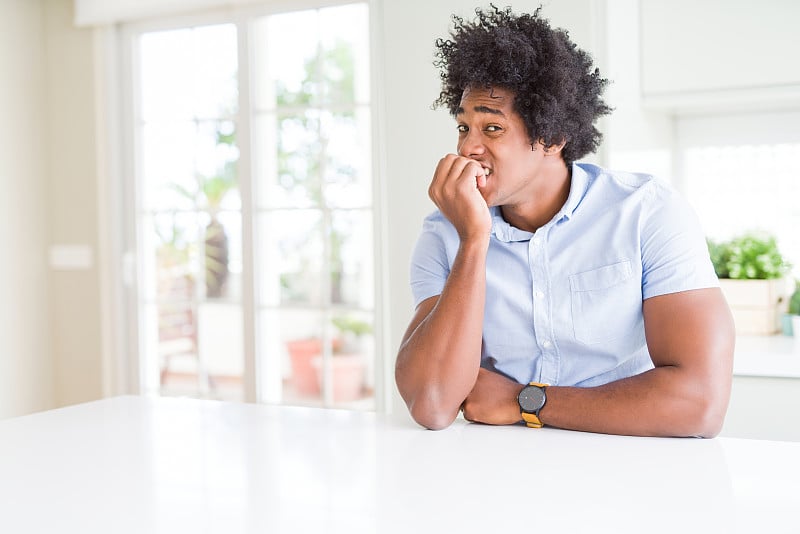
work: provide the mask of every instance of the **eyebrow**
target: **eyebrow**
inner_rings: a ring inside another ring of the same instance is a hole
[[[478,113],[484,113],[502,116],[505,117],[505,114],[501,110],[493,108],[486,106],[476,106],[472,109]],[[456,110],[456,116],[463,114],[465,111],[463,107],[458,107]]]

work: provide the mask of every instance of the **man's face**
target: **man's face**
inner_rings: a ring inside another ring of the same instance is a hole
[[[533,143],[537,150],[532,150],[532,144],[521,116],[513,110],[514,93],[501,88],[478,88],[465,90],[456,117],[458,128],[458,154],[476,160],[488,171],[487,184],[480,191],[489,206],[500,206],[529,201],[536,188],[535,181],[543,156],[543,146],[538,141]]]

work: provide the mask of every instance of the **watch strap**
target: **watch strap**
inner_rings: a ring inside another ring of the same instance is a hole
[[[522,417],[528,427],[533,428],[543,428],[543,423],[539,419],[536,414],[522,412]]]

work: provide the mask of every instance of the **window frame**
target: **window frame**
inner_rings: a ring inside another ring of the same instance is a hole
[[[141,312],[138,281],[142,278],[137,257],[140,249],[138,219],[142,204],[140,167],[142,148],[134,133],[140,112],[139,80],[137,76],[137,37],[146,32],[164,31],[215,24],[234,24],[237,32],[239,99],[236,119],[239,154],[238,169],[242,222],[243,258],[241,303],[244,329],[244,393],[246,402],[265,402],[264,384],[259,383],[259,363],[257,359],[258,313],[255,247],[246,245],[257,243],[256,202],[252,181],[252,122],[253,114],[252,83],[253,39],[250,39],[252,22],[257,18],[291,12],[355,4],[366,4],[368,11],[370,90],[372,196],[370,202],[373,229],[374,317],[373,333],[375,342],[374,391],[374,410],[380,413],[388,412],[392,406],[389,340],[387,288],[386,209],[383,152],[380,148],[383,131],[381,124],[382,91],[379,85],[379,58],[380,39],[375,30],[379,17],[378,1],[306,0],[291,4],[271,5],[267,2],[122,24],[115,31],[115,47],[119,65],[116,69],[116,94],[119,119],[116,123],[115,146],[110,147],[118,163],[114,175],[118,183],[108,191],[119,208],[118,235],[111,236],[111,249],[118,264],[122,266],[121,273],[112,283],[117,283],[121,309],[113,336],[124,353],[117,363],[118,382],[127,392],[142,393],[145,382],[140,339]]]

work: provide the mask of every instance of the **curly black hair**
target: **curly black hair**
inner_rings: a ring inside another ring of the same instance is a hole
[[[540,16],[541,6],[532,14],[513,15],[511,8],[500,9],[490,3],[490,10],[476,9],[476,20],[470,23],[457,16],[452,17],[454,26],[449,39],[437,38],[435,66],[439,68],[443,88],[433,107],[445,106],[455,116],[465,89],[477,87],[500,87],[515,93],[514,109],[522,117],[531,140],[541,140],[545,146],[557,145],[565,141],[562,156],[567,165],[597,149],[603,136],[594,126],[595,119],[612,111],[600,97],[609,80],[600,77],[599,69],[592,67],[591,57],[572,42],[565,30],[551,28],[549,22]]]

